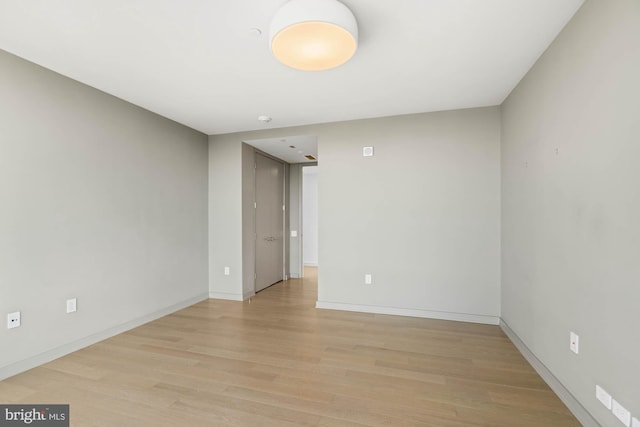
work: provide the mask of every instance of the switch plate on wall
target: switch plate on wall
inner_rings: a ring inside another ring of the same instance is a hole
[[[68,299],[66,302],[66,313],[72,313],[77,311],[77,299],[75,298],[71,298],[73,299]]]
[[[370,274],[365,274],[365,284],[369,284],[368,285],[372,284],[372,275]]]
[[[225,276],[229,276],[230,274],[230,267],[224,267],[224,274]]]
[[[291,230],[291,237],[297,237],[297,230]]]
[[[14,313],[9,313],[7,316],[7,329],[10,329],[19,327],[21,323],[21,313],[19,312],[12,312]]]

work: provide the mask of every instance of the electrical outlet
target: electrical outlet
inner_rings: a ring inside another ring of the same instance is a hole
[[[612,402],[612,412],[626,427],[630,427],[631,420],[631,416],[630,412],[614,399]]]
[[[20,327],[21,323],[21,313],[19,312],[12,312],[14,313],[9,313],[7,316],[7,329],[10,329]]]
[[[570,350],[576,354],[580,353],[579,352],[579,337],[576,333],[572,332],[570,332]]]
[[[365,274],[365,284],[369,284],[368,285],[372,284],[372,275],[370,274]]]
[[[71,298],[73,299],[68,299],[66,302],[66,312],[67,314],[72,313],[77,311],[77,299],[75,298]]]
[[[640,427],[640,420],[634,417],[632,419],[632,427]]]
[[[612,406],[612,396],[602,388],[600,386],[596,385],[596,397],[607,409],[611,410]]]
[[[229,276],[230,274],[230,267],[224,267],[224,274],[225,276]]]

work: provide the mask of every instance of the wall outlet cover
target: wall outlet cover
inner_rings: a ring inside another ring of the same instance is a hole
[[[572,332],[570,332],[570,350],[576,354],[580,353],[579,352],[579,337],[576,333]]]
[[[18,328],[21,324],[21,313],[19,312],[15,312],[11,313],[7,313],[7,329]]]
[[[607,409],[611,410],[612,406],[612,396],[602,388],[600,386],[596,385],[596,397]]]
[[[612,403],[612,412],[626,427],[630,427],[631,421],[631,416],[630,412],[614,399]]]

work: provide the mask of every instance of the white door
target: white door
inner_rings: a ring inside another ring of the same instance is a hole
[[[256,274],[255,291],[257,292],[284,279],[284,164],[262,155],[256,153],[255,185],[256,203],[255,213],[256,235],[256,263],[255,270]]]

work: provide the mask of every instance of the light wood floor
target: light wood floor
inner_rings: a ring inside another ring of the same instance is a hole
[[[305,280],[291,280],[264,290],[249,303],[209,300],[74,353],[0,383],[0,403],[70,403],[72,426],[282,426],[297,425],[330,426],[579,426],[578,422],[512,345],[498,327],[474,324],[314,309],[317,293],[314,269],[307,269]]]

